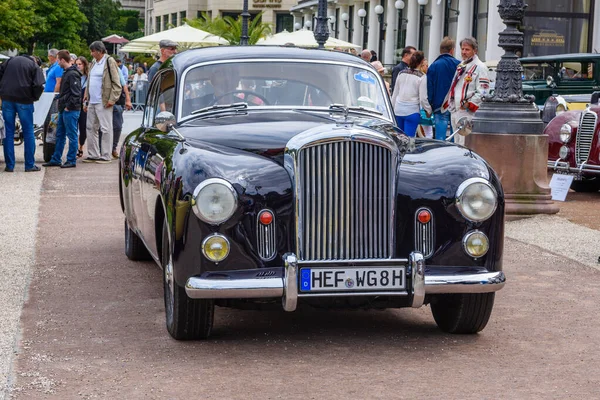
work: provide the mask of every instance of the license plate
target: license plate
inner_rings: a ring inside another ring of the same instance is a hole
[[[405,289],[406,284],[405,279],[405,267],[366,267],[358,268],[350,267],[348,268],[302,268],[300,272],[300,290],[303,292],[320,291],[367,291],[400,290]]]

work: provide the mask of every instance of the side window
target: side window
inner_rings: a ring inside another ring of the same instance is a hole
[[[592,63],[584,62],[564,62],[560,64],[559,76],[562,80],[571,81],[578,81],[593,80],[593,70]]]
[[[152,116],[152,126],[154,126],[154,117],[159,113],[163,111],[167,111],[174,114],[175,88],[175,74],[173,70],[168,70],[161,73],[159,82],[157,82],[155,94],[156,94],[155,104]]]
[[[144,117],[143,121],[145,127],[149,127],[153,126],[154,117],[156,113],[158,96],[159,84],[160,79],[156,79],[151,86],[147,96],[146,105],[144,112]]]

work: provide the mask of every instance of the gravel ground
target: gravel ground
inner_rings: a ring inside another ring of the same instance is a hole
[[[19,333],[19,320],[23,303],[26,297],[27,288],[30,282],[32,269],[35,263],[35,245],[41,189],[45,170],[34,173],[24,173],[23,145],[14,147],[17,161],[14,173],[4,173],[4,158],[1,154],[0,171],[0,215],[0,274],[2,278],[0,282],[0,400],[4,400],[6,389],[10,384],[11,363]],[[127,112],[124,116],[124,122],[122,139],[141,123],[142,112]],[[40,145],[36,149],[36,164],[40,166],[43,162],[43,153]]]
[[[19,146],[16,150],[18,163],[13,174],[3,172],[3,163],[0,169],[0,202],[3,206],[0,210],[0,237],[2,241],[0,248],[0,274],[4,277],[0,282],[0,400],[5,399],[6,387],[11,384],[10,379],[11,365],[19,334],[19,318],[31,276],[32,267],[35,262],[35,241],[42,184],[44,172],[25,174],[23,170],[23,148]],[[600,269],[598,262],[600,237],[600,231],[571,222],[559,214],[558,216],[540,216],[507,223],[506,236],[517,241],[538,246],[543,251],[568,258],[593,268]],[[129,132],[139,124],[141,113],[125,113],[125,124],[123,132]],[[597,200],[586,205],[587,213],[600,214]],[[40,164],[42,154],[40,146],[36,152]],[[600,200],[600,193],[593,194]]]
[[[17,163],[13,173],[4,172],[5,163],[0,164],[0,205],[0,222],[0,236],[1,240],[0,253],[0,275],[2,279],[0,285],[0,400],[4,399],[5,385],[10,375],[10,368],[18,333],[19,320],[23,303],[25,299],[27,287],[30,281],[32,268],[35,263],[35,243],[41,185],[44,175],[44,170],[34,173],[24,173],[23,146],[16,146],[15,151]],[[39,146],[36,150],[36,160],[40,165],[42,161],[42,150]]]

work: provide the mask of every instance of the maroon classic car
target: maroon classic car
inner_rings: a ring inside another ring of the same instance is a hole
[[[598,116],[600,112],[600,93],[596,92],[592,97],[590,105],[584,110],[572,111],[565,112],[552,119],[543,132],[549,136],[548,169],[575,176],[571,188],[578,192],[594,192],[600,190],[600,122]]]

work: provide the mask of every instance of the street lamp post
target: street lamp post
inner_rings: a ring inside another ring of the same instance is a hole
[[[397,44],[396,48],[403,48],[405,44],[401,34],[404,30],[404,26],[409,20],[403,17],[403,9],[405,8],[405,4],[403,0],[398,0],[394,3],[394,7],[398,10],[398,22],[397,24],[398,28],[397,40]]]
[[[314,37],[318,44],[318,49],[323,49],[325,43],[329,37],[329,29],[327,25],[327,0],[318,0],[318,8],[316,20],[316,26],[314,30]]]
[[[548,137],[542,133],[544,126],[532,96],[523,96],[522,85],[522,68],[516,52],[523,50],[524,36],[517,28],[521,23],[527,6],[523,0],[500,0],[499,14],[507,28],[499,34],[499,45],[505,52],[498,64],[494,95],[484,95],[482,104],[473,117],[473,133],[466,137],[465,144],[488,161],[500,177],[505,195],[505,210],[507,220],[515,219],[534,214],[554,214],[559,210],[552,200],[547,180]]]
[[[383,55],[382,46],[386,29],[386,25],[384,21],[384,9],[382,5],[378,5],[373,9],[377,15],[379,26],[379,41],[378,52],[380,63],[381,61],[383,65]]]
[[[241,45],[245,46],[249,44],[248,41],[249,37],[248,36],[248,20],[250,16],[249,12],[248,11],[248,0],[243,0],[243,11],[241,15],[242,17],[242,29],[240,41],[240,45]]]

